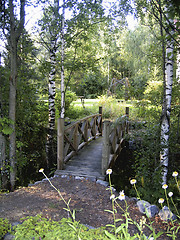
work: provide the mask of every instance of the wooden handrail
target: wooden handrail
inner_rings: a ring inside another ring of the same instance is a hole
[[[102,136],[102,107],[100,107],[99,110],[99,114],[95,114],[84,118],[66,127],[64,127],[64,119],[58,119],[58,125],[57,144],[57,169],[59,170],[63,169],[64,164],[73,156],[85,145],[90,141],[98,136]]]
[[[125,135],[129,130],[129,108],[127,109],[126,107],[126,115],[121,117],[122,121],[117,123],[113,125],[110,121],[105,121],[104,123],[103,136],[104,134],[103,141],[102,162],[102,175],[105,175],[107,168],[111,168],[114,164],[122,149]]]

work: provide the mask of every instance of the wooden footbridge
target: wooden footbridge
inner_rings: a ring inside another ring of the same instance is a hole
[[[55,174],[62,175],[67,175],[100,179],[104,179],[105,175],[106,169],[112,166],[115,162],[123,146],[124,137],[127,132],[128,134],[128,125],[129,108],[126,108],[126,115],[122,116],[116,123],[112,123],[109,121],[102,121],[102,107],[99,108],[99,113],[94,115],[89,116],[78,121],[73,124],[66,127],[64,125],[64,119],[58,119],[57,148],[57,169]]]

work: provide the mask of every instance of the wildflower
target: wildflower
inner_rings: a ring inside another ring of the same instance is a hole
[[[173,195],[173,192],[169,192],[168,195],[170,197],[174,196]]]
[[[177,177],[178,176],[178,172],[176,171],[174,171],[172,175],[173,177]]]
[[[113,193],[110,197],[110,201],[111,200],[115,198],[115,195]]]
[[[108,175],[112,174],[112,169],[107,169],[106,174]]]
[[[136,179],[132,179],[130,182],[132,186],[133,185],[136,184],[137,180],[136,182]]]
[[[42,167],[39,171],[40,173],[44,172],[44,169]]]
[[[161,204],[164,203],[164,199],[162,198],[160,198],[158,202]]]
[[[163,189],[167,189],[168,187],[167,183],[166,185],[165,183],[162,187]]]
[[[120,190],[119,198],[118,196],[119,200],[123,201],[121,200],[125,200],[125,196],[124,191],[123,189],[121,192]]]

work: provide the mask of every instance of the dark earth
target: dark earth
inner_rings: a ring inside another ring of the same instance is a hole
[[[60,197],[57,191],[52,187],[48,181],[44,181],[29,187],[23,187],[7,194],[8,193],[0,193],[0,218],[7,218],[11,223],[16,222],[20,222],[22,217],[41,215],[46,218],[58,221],[64,217],[68,218],[68,212],[64,209],[66,206]],[[70,198],[70,208],[76,210],[76,220],[83,224],[85,224],[97,228],[113,222],[113,217],[111,213],[104,211],[107,210],[111,210],[112,208],[110,197],[110,191],[106,187],[95,182],[83,179],[84,180],[77,180],[71,177],[67,178],[56,177],[51,180],[55,187],[59,189],[62,195],[67,202]],[[158,216],[150,220],[156,232],[162,231],[165,233],[157,239],[173,239],[167,236],[166,232],[170,226],[172,228],[172,223],[162,222]],[[127,197],[128,211],[132,219],[139,223],[144,216],[137,208],[135,200]],[[131,224],[129,227],[129,232],[133,235],[138,231],[135,225]],[[122,210],[117,207],[117,212],[116,217],[124,219]],[[144,225],[143,230],[147,237],[152,232]],[[117,200],[122,209],[126,209],[124,201]],[[147,223],[149,222],[147,218],[145,218]],[[179,227],[179,222],[175,224]]]

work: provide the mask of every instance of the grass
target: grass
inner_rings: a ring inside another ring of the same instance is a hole
[[[80,116],[77,118],[80,119],[82,115],[83,117],[89,113],[90,113],[94,114],[98,112],[99,105],[103,107],[103,118],[106,119],[114,120],[122,116],[123,115],[125,115],[125,111],[126,107],[130,107],[130,118],[131,120],[142,121],[146,120],[147,121],[154,121],[160,118],[161,107],[151,105],[150,102],[143,100],[140,101],[136,100],[130,100],[126,101],[122,99],[116,99],[112,97],[108,97],[104,95],[105,96],[101,96],[96,99],[84,99],[84,107],[81,101],[81,99],[77,99],[77,100],[72,102],[71,105],[70,118],[76,119],[77,116],[72,116],[77,114],[78,111]],[[73,110],[73,109],[77,109],[76,114],[71,114]],[[85,114],[83,114],[83,111],[85,111]]]

